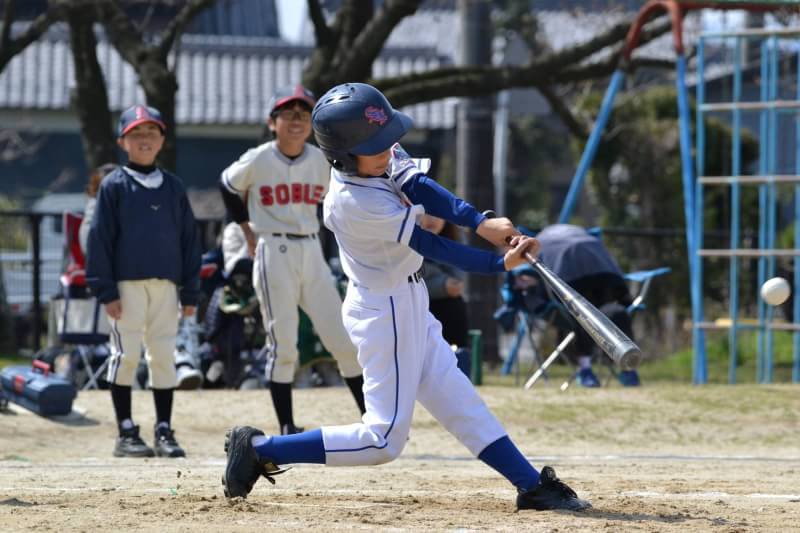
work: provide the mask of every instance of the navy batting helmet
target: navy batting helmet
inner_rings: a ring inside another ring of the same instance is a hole
[[[356,155],[373,155],[385,151],[400,139],[413,125],[412,119],[403,113],[392,108],[385,96],[376,88],[364,83],[346,83],[332,88],[319,99],[312,112],[312,120],[314,133],[319,146],[335,169],[350,173],[356,171]]]

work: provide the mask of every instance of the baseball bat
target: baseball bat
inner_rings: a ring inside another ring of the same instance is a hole
[[[642,354],[640,348],[626,335],[605,315],[546,266],[529,252],[525,252],[523,256],[550,288],[567,310],[608,356],[620,367],[626,370],[636,368],[641,360]],[[496,215],[491,211],[487,211],[483,214],[489,218]]]

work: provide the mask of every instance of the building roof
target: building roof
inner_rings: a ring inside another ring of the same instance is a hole
[[[294,45],[275,38],[194,35],[184,35],[178,51],[170,60],[177,65],[178,89],[176,104],[176,119],[179,124],[226,125],[253,125],[263,123],[269,98],[277,87],[298,83],[312,49],[308,46]],[[71,90],[75,85],[74,68],[65,27],[55,27],[43,38],[33,43],[13,59],[0,75],[0,108],[54,110],[68,110]],[[135,103],[144,101],[144,95],[133,68],[122,59],[113,47],[100,36],[96,54],[106,79],[110,108],[119,111]],[[449,62],[430,48],[417,46],[394,50],[389,48],[377,59],[374,69],[377,75],[389,76],[433,69]],[[420,128],[451,128],[455,122],[455,99],[410,106],[404,109]]]

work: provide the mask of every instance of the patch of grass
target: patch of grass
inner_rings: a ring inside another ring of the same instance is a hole
[[[652,381],[675,381],[687,383],[691,382],[692,374],[693,351],[691,347],[660,359],[644,363],[639,370],[643,380]],[[706,333],[706,354],[709,383],[728,383],[730,343],[727,333]],[[757,375],[756,366],[758,333],[750,331],[740,333],[737,339],[736,376],[736,383],[755,383]],[[777,331],[773,333],[773,382],[780,383],[792,382],[792,333]]]
[[[31,364],[31,358],[18,355],[19,354],[0,354],[0,368],[3,368],[7,366],[23,365],[28,366]]]

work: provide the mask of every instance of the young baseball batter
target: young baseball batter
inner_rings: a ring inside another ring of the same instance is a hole
[[[306,142],[311,133],[311,111],[315,102],[310,92],[299,85],[278,91],[271,101],[267,124],[276,138],[248,151],[222,173],[221,188],[229,214],[241,226],[254,259],[254,283],[271,349],[266,371],[281,434],[292,434],[303,430],[295,426],[292,405],[292,388],[298,356],[297,347],[299,318],[298,305],[308,314],[323,344],[337,361],[339,368],[363,415],[365,410],[362,390],[363,380],[355,349],[342,325],[341,314],[342,301],[334,285],[332,273],[324,259],[318,239],[319,226],[317,208],[328,189],[330,167],[323,153]]]
[[[118,129],[118,144],[128,155],[128,163],[109,174],[100,185],[95,213],[90,228],[86,279],[111,319],[111,357],[108,369],[108,379],[119,430],[114,456],[145,457],[153,456],[180,457],[186,455],[177,442],[170,424],[176,376],[174,355],[180,306],[185,317],[193,315],[199,294],[200,244],[195,220],[180,178],[156,167],[155,159],[163,145],[165,126],[157,109],[136,105],[121,114]],[[140,437],[131,415],[131,389],[144,344],[156,411],[155,453]]]
[[[411,127],[411,118],[393,109],[377,88],[355,82],[334,87],[320,99],[313,110],[313,127],[318,142],[332,166],[330,190],[324,202],[324,221],[336,236],[344,269],[350,281],[342,311],[345,327],[358,350],[358,359],[363,368],[367,411],[360,424],[323,428],[294,435],[268,437],[253,427],[233,427],[226,436],[227,463],[223,483],[228,497],[246,497],[261,474],[269,479],[284,471],[278,466],[294,463],[315,463],[333,466],[382,464],[395,459],[405,446],[416,400],[475,455],[508,479],[518,490],[516,502],[518,509],[560,509],[581,510],[591,506],[557,478],[551,466],[538,473],[516,447],[456,364],[456,357],[441,334],[441,326],[428,311],[428,292],[418,271],[425,257],[452,264],[465,270],[490,274],[507,270],[523,263],[523,252],[537,253],[538,242],[518,234],[508,218],[487,219],[473,207],[434,183],[396,143]],[[475,230],[481,236],[499,247],[509,237],[511,249],[503,256],[461,245],[424,230],[416,223],[425,212]]]

